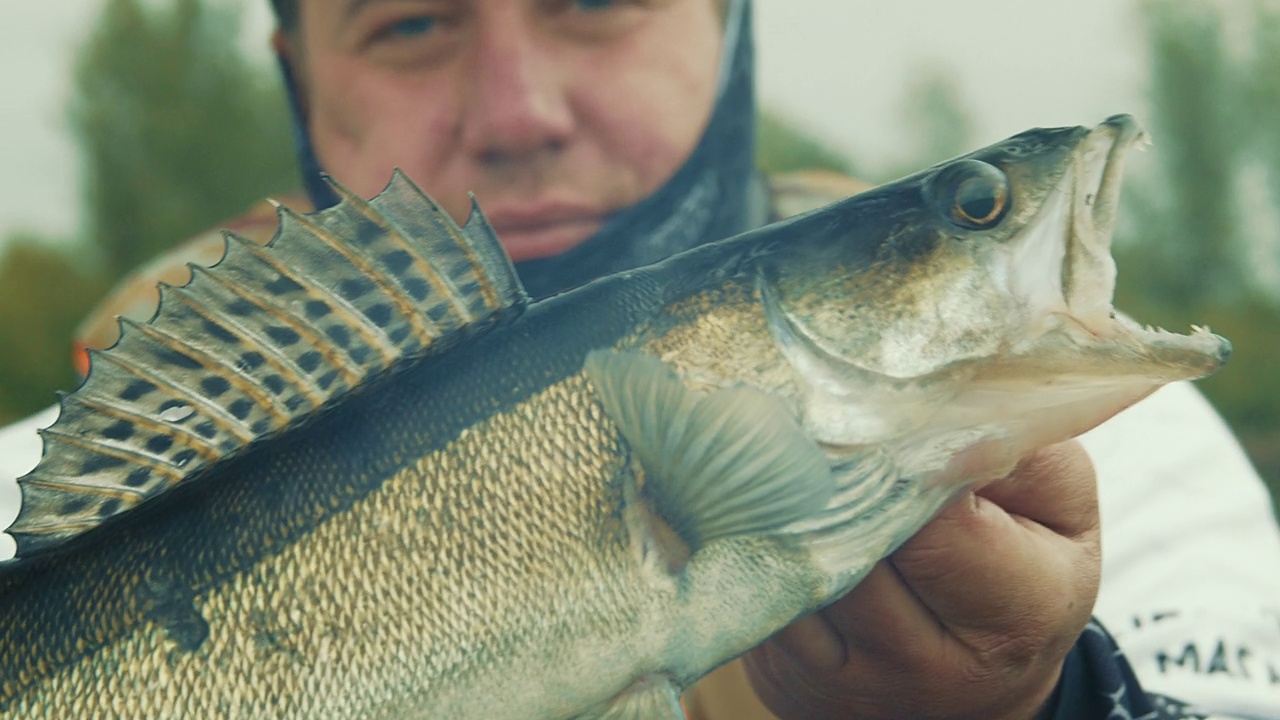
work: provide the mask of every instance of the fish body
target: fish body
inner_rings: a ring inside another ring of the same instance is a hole
[[[0,579],[0,718],[530,718],[680,717],[679,691],[793,620],[836,599],[955,496],[1005,474],[1026,451],[1085,431],[1169,381],[1211,373],[1227,356],[1226,342],[1204,331],[1182,336],[1141,328],[1111,314],[1109,238],[1123,155],[1141,134],[1132,120],[1118,116],[1097,127],[1033,131],[838,204],[528,306],[502,249],[478,213],[460,229],[402,176],[368,204],[347,194],[339,207],[306,217],[283,212],[281,233],[267,250],[232,241],[224,263],[165,297],[153,322],[126,328],[117,348],[96,355],[86,385],[65,399],[40,466],[23,480],[24,508],[13,528],[19,558]]]

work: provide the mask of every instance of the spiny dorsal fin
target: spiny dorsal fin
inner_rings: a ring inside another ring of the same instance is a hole
[[[21,558],[61,543],[164,492],[255,441],[296,424],[372,376],[404,358],[438,353],[519,314],[528,301],[510,262],[476,204],[462,228],[398,170],[385,190],[367,202],[334,183],[342,202],[335,207],[305,216],[280,207],[280,229],[266,248],[228,233],[226,255],[213,269],[192,266],[193,281],[184,287],[161,287],[161,308],[148,324],[122,322],[122,339],[109,351],[92,353],[91,373],[79,390],[63,397],[58,421],[43,433],[45,452],[38,467],[20,480],[24,504],[11,529]]]

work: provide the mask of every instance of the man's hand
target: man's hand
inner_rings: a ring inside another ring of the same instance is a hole
[[[1024,720],[1038,716],[1054,693],[1065,657],[1091,616],[1100,578],[1099,520],[1094,468],[1078,442],[1048,447],[1025,459],[1009,478],[990,485],[949,507],[888,559],[879,563],[858,588],[823,611],[795,622],[745,657],[748,674],[762,701],[782,719],[981,718],[985,720]]]

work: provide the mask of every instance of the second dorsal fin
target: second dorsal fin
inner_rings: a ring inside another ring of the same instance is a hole
[[[212,269],[192,265],[193,281],[184,287],[162,287],[160,309],[148,324],[122,322],[122,338],[111,350],[92,353],[91,371],[82,387],[62,399],[60,418],[43,433],[45,448],[40,465],[21,479],[22,510],[11,528],[20,558],[59,544],[166,491],[254,441],[284,430],[404,358],[439,353],[520,313],[528,300],[511,264],[487,221],[475,206],[462,228],[398,170],[381,194],[367,202],[334,183],[342,202],[329,209],[305,216],[280,207],[280,229],[266,248],[228,233],[225,257]]]

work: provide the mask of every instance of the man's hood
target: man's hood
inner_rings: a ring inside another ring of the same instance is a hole
[[[564,254],[519,263],[516,267],[529,294],[535,298],[550,296],[604,275],[646,265],[698,245],[731,236],[763,223],[767,212],[763,187],[756,175],[754,151],[755,139],[754,52],[751,22],[751,0],[729,0],[717,101],[707,126],[689,158],[666,183],[646,199],[613,215],[596,234]],[[315,154],[300,108],[294,77],[288,63],[281,59],[281,66],[294,117],[295,144],[305,188],[317,210],[335,205],[338,199],[322,178],[324,171]]]

